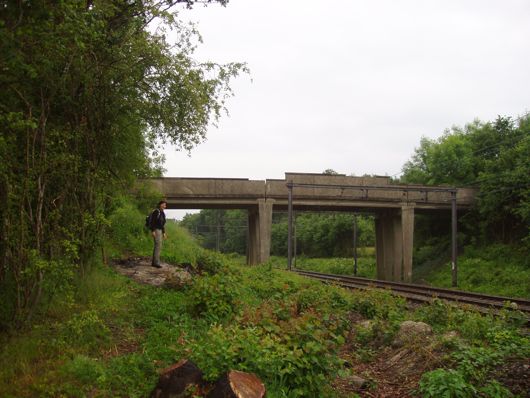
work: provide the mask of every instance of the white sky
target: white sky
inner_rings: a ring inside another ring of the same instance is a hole
[[[463,125],[477,118],[488,122],[498,115],[519,116],[530,110],[530,0],[374,0],[370,1],[338,0],[330,2],[307,0],[230,0],[227,7],[213,5],[180,11],[180,18],[196,21],[204,42],[196,51],[196,59],[222,63],[234,61],[246,62],[251,71],[250,78],[243,75],[231,83],[236,95],[227,102],[230,114],[221,119],[218,128],[210,127],[206,142],[195,148],[190,155],[168,147],[166,151],[166,176],[199,177],[283,178],[286,171],[318,173],[330,168],[340,173],[395,175],[410,157],[422,136],[436,138],[453,125]]]

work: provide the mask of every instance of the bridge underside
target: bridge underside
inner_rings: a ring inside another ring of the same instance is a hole
[[[313,184],[330,184],[319,188],[310,188],[300,187],[294,190],[292,202],[294,211],[316,211],[363,212],[375,214],[377,279],[400,281],[410,281],[412,276],[412,255],[415,212],[451,211],[450,198],[445,191],[431,192],[433,187],[425,187],[425,193],[416,186],[412,189],[408,186],[398,186],[390,183],[388,177],[349,177],[341,175],[298,174],[286,173],[286,180],[251,181],[244,179],[211,179],[165,178],[151,180],[157,189],[164,194],[168,203],[167,209],[242,209],[248,211],[249,242],[247,264],[259,264],[267,261],[270,257],[272,218],[273,211],[287,211],[288,205],[287,182],[299,182]],[[470,207],[475,193],[468,189],[460,189],[457,194],[460,208]]]

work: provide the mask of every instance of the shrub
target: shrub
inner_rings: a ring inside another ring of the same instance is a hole
[[[90,351],[96,351],[104,344],[110,342],[110,330],[100,318],[97,312],[93,310],[89,310],[73,316],[62,328],[60,335],[63,344],[84,349]]]
[[[455,351],[451,356],[458,362],[458,370],[463,374],[466,379],[476,384],[480,385],[484,383],[490,370],[496,365],[501,362],[502,356],[500,353],[486,347],[468,347]]]
[[[237,305],[236,302],[239,295],[239,290],[238,279],[232,273],[221,273],[214,275],[210,275],[195,279],[193,284],[188,291],[188,299],[192,309],[193,314],[204,316],[213,322],[221,320],[235,313]]]
[[[237,369],[256,373],[268,383],[282,385],[291,397],[321,396],[320,392],[328,379],[335,374],[341,362],[336,353],[337,347],[344,341],[340,334],[340,322],[324,322],[314,313],[309,312],[300,317],[281,321],[279,329],[272,331],[257,325],[223,327],[217,324],[212,326],[205,337],[194,342],[190,348],[192,358],[204,372],[207,379],[213,380],[229,369]]]
[[[198,269],[211,275],[215,274],[219,272],[224,268],[226,268],[226,265],[223,256],[215,252],[206,250],[201,250],[198,254],[196,260],[196,264]]]
[[[434,327],[439,326],[443,328],[447,326],[449,321],[449,314],[451,310],[449,305],[441,300],[435,299],[428,304],[420,306],[415,314],[415,319],[425,322]]]
[[[83,385],[92,385],[105,379],[105,370],[102,364],[96,360],[83,355],[76,355],[73,359],[63,365],[60,372],[67,378],[72,378]]]
[[[389,292],[373,289],[369,289],[369,290],[354,292],[353,297],[353,309],[368,319],[380,318],[378,319],[400,319],[404,316],[405,310],[405,300],[402,298],[394,296]]]
[[[461,372],[450,369],[437,369],[423,374],[419,384],[421,394],[422,392],[424,398],[437,398],[441,397],[448,398],[473,398],[477,396],[477,390],[471,385],[466,382],[464,377]]]

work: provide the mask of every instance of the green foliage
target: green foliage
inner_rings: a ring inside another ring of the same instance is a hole
[[[450,355],[457,369],[439,369],[423,374],[420,383],[420,390],[424,397],[436,397],[440,396],[457,397],[473,397],[477,396],[486,397],[504,398],[513,397],[511,392],[495,380],[491,379],[491,371],[502,362],[503,356],[508,353],[488,347],[459,347]]]
[[[179,224],[187,229],[200,240],[202,246],[207,249],[218,250],[224,253],[234,253],[245,254],[247,245],[247,230],[248,216],[247,211],[241,210],[218,210],[204,209],[196,214],[187,214]]]
[[[356,312],[358,312],[366,318],[373,319],[394,320],[403,318],[405,307],[405,301],[402,297],[397,297],[388,292],[377,289],[370,289],[358,292],[354,295],[352,307]]]
[[[3,59],[0,81],[0,155],[0,197],[2,204],[0,257],[1,261],[0,288],[9,304],[4,307],[9,313],[2,317],[0,327],[6,328],[9,319],[17,327],[34,318],[34,314],[44,310],[60,279],[67,281],[73,272],[86,273],[98,254],[108,216],[113,210],[113,198],[130,189],[135,178],[161,174],[159,144],[167,141],[187,151],[205,138],[207,126],[219,119],[226,98],[231,94],[229,80],[246,68],[240,64],[197,63],[192,58],[196,43],[200,40],[194,27],[179,22],[164,2],[151,1],[130,3],[117,0],[89,3],[69,0],[50,4],[44,2],[4,3],[0,10],[0,49]],[[176,42],[170,45],[165,38],[165,29],[171,29]],[[147,27],[155,17],[159,25],[156,32]]]
[[[89,310],[78,314],[76,314],[60,328],[60,342],[66,346],[74,346],[92,351],[99,349],[104,345],[108,344],[110,337],[110,331],[103,320],[99,316],[97,312],[93,310]]]
[[[188,291],[188,295],[192,308],[194,314],[203,316],[211,321],[219,321],[235,313],[237,309],[238,287],[239,280],[236,276],[229,272],[224,272],[195,279],[193,285]]]
[[[517,297],[530,298],[530,286],[527,282],[530,278],[530,269],[527,256],[523,252],[518,252],[516,247],[499,244],[483,247],[477,247],[469,246],[465,248],[463,255],[459,256],[458,263],[458,284],[459,289],[510,297]],[[421,267],[415,275],[414,279],[427,280],[430,284],[440,287],[451,287],[451,280],[450,263],[444,262],[436,267]]]
[[[354,258],[315,258],[297,257],[295,266],[299,269],[340,275],[354,275]],[[357,276],[375,279],[376,275],[376,265],[374,248],[364,248],[359,254],[357,266]]]
[[[402,182],[432,185],[449,184],[455,186],[473,185],[479,188],[478,202],[475,211],[467,217],[466,226],[475,236],[481,235],[483,242],[497,241],[513,243],[522,240],[528,243],[530,207],[530,189],[528,184],[530,147],[530,115],[527,114],[515,121],[508,117],[498,117],[495,121],[486,123],[476,121],[462,128],[454,127],[437,140],[423,138],[411,159],[403,167]]]
[[[145,397],[151,392],[154,387],[157,376],[156,370],[152,361],[146,356],[139,353],[132,353],[116,357],[111,359],[107,366],[107,374],[102,387],[106,389],[109,396],[115,394],[115,391],[121,391],[122,396],[135,397]]]
[[[334,373],[341,362],[334,354],[336,347],[343,341],[342,337],[336,335],[337,329],[330,323],[323,322],[312,313],[307,313],[302,316],[284,322],[281,329],[274,332],[257,325],[223,327],[219,325],[214,325],[203,340],[197,341],[192,347],[193,359],[205,373],[207,379],[214,380],[228,369],[238,369],[257,373],[267,381],[279,383],[289,392],[289,396],[316,396],[322,389],[329,375]]]
[[[425,373],[424,373],[420,381],[420,391],[425,398],[437,398],[441,397],[454,398],[473,398],[477,396],[477,392],[476,388],[466,382],[464,376],[459,372],[455,370],[438,369]]]
[[[0,396],[122,396],[141,397],[149,395],[158,377],[157,371],[183,358],[193,359],[211,380],[230,368],[253,372],[263,380],[271,396],[298,397],[335,396],[328,383],[345,368],[337,353],[354,327],[349,322],[352,310],[372,320],[369,329],[356,328],[352,355],[360,360],[371,361],[379,352],[379,347],[390,342],[400,321],[408,317],[403,300],[381,290],[350,292],[264,265],[252,267],[234,265],[228,258],[199,249],[186,233],[175,225],[169,225],[168,234],[180,237],[175,244],[169,241],[164,247],[166,257],[202,266],[204,272],[194,275],[194,284],[182,292],[139,285],[103,266],[96,266],[82,278],[74,279],[76,289],[70,305],[49,309],[50,319],[18,336],[0,335],[0,361],[11,365],[0,369]],[[422,378],[427,396],[436,396],[437,391],[448,391],[455,396],[475,391],[482,396],[511,396],[499,383],[485,378],[486,373],[507,357],[528,357],[529,339],[517,329],[520,319],[508,308],[496,316],[482,315],[436,301],[430,306],[422,307],[412,316],[432,321],[436,331],[456,330],[461,337],[452,345],[456,353],[449,353],[447,358],[455,370]],[[133,232],[138,224],[127,220],[131,214],[143,215],[135,207],[121,201],[115,206],[117,226],[112,225],[108,235],[111,240],[126,242],[131,253],[140,254],[152,247],[148,239],[144,243],[142,234],[127,236],[129,227]],[[487,380],[483,387],[478,387],[478,380]]]
[[[145,230],[142,222],[145,217],[129,200],[123,197],[121,205],[113,212],[109,219],[110,223],[110,231],[113,241],[117,243],[122,250],[131,251],[135,250],[148,251],[152,243],[152,239]]]
[[[422,321],[434,327],[440,326],[445,328],[449,322],[451,308],[446,302],[438,299],[434,299],[428,304],[419,307],[416,313],[417,318]]]
[[[64,364],[60,370],[63,376],[77,381],[78,382],[83,385],[89,385],[99,381],[106,377],[105,373],[105,369],[101,362],[89,357],[82,355],[76,355],[74,358]]]
[[[221,272],[230,272],[226,265],[224,258],[220,254],[213,252],[205,250],[201,250],[198,255],[196,259],[196,265],[199,270],[207,273],[211,275]]]
[[[479,391],[481,396],[485,397],[498,398],[510,398],[515,397],[507,388],[503,386],[496,380],[492,380],[483,386],[479,387]]]
[[[353,256],[353,214],[297,214],[296,219],[297,253],[308,257]],[[235,252],[242,254],[246,254],[247,238],[246,234],[248,214],[240,210],[210,210],[206,209],[197,214],[187,214],[180,224],[198,237],[205,248],[216,249],[219,245],[219,251],[226,253]],[[286,214],[274,213],[273,218],[271,244],[271,251],[273,255],[285,256],[287,252],[287,233],[288,227]],[[358,242],[359,247],[373,246],[375,241],[375,234],[373,216],[357,216]]]
[[[475,384],[480,385],[484,384],[488,376],[489,371],[496,365],[500,363],[502,356],[500,352],[484,347],[467,347],[463,349],[455,351],[452,355],[453,359],[458,363],[458,370],[463,374],[466,379],[471,381]]]

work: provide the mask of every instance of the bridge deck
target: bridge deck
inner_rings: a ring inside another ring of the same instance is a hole
[[[288,191],[287,183],[293,183],[293,205],[296,210],[305,210],[348,211],[363,210],[367,211],[385,208],[399,208],[405,203],[414,205],[417,210],[441,210],[450,209],[451,203],[452,191],[456,192],[457,208],[464,209],[470,207],[475,201],[476,190],[472,188],[457,188],[391,184],[389,177],[352,177],[341,175],[286,173],[286,178],[282,180],[274,179],[262,180],[211,178],[187,178],[171,177],[150,179],[154,186],[167,198],[168,208],[175,209],[208,208],[232,208],[249,209],[256,206],[258,200],[273,200],[274,209],[281,210],[287,209]]]

